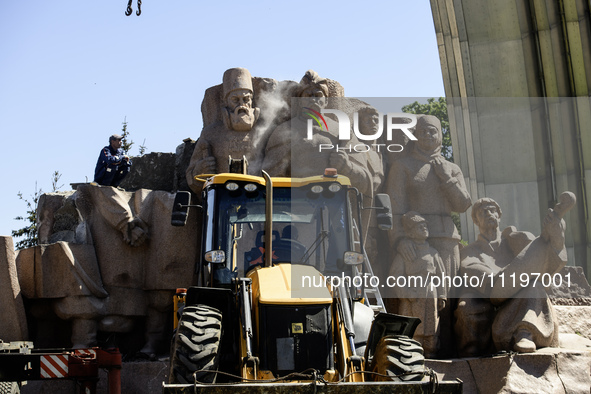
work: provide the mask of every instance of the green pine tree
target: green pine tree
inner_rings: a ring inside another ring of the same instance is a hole
[[[123,123],[121,136],[123,137],[122,140],[122,145],[121,147],[125,154],[129,155],[131,148],[134,144],[132,140],[127,137],[129,137],[129,133],[127,130],[127,126],[128,124],[125,116]]]
[[[37,226],[37,206],[39,199],[42,194],[42,190],[37,188],[37,183],[35,183],[35,193],[31,196],[31,200],[25,199],[20,191],[16,195],[25,202],[27,208],[25,216],[18,216],[14,219],[24,221],[28,224],[20,229],[11,231],[14,238],[22,238],[15,244],[15,248],[19,250],[35,246],[38,244]]]
[[[14,220],[21,220],[27,223],[25,227],[11,232],[12,237],[17,238],[21,238],[15,245],[16,250],[20,250],[38,245],[37,218],[37,208],[40,196],[44,193],[41,189],[37,189],[37,183],[36,181],[34,194],[30,196],[31,200],[25,199],[20,191],[16,195],[25,202],[27,208],[25,216],[17,216]],[[60,179],[62,175],[56,170],[52,175],[52,192],[58,191],[63,185],[58,185]]]

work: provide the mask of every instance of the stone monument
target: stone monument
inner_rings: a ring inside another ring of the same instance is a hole
[[[456,336],[451,332],[455,302],[449,286],[427,293],[399,292],[398,312],[420,317],[423,321],[416,334],[430,358],[437,354],[439,345],[457,337],[461,355],[477,355],[503,349],[527,352],[558,343],[552,309],[542,289],[534,286],[502,290],[497,281],[504,276],[538,273],[555,274],[566,262],[563,215],[574,199],[570,194],[548,214],[540,238],[511,229],[499,231],[500,208],[491,201],[480,201],[471,213],[483,237],[460,251],[460,236],[451,218],[451,212],[465,212],[472,204],[459,167],[441,157],[441,123],[434,116],[419,116],[414,134],[418,140],[407,144],[399,158],[373,150],[359,151],[352,147],[364,140],[357,132],[376,136],[381,115],[367,103],[346,97],[339,83],[307,70],[300,82],[254,77],[244,68],[231,68],[224,73],[222,83],[206,90],[202,106],[204,128],[192,152],[193,140],[185,139],[176,159],[166,156],[174,189],[180,174],[198,198],[202,186],[195,178],[196,174],[227,172],[228,158],[248,158],[250,175],[259,175],[262,168],[272,175],[297,177],[319,175],[328,167],[335,167],[339,174],[346,175],[363,196],[365,208],[373,208],[373,197],[384,189],[390,196],[395,223],[387,239],[381,239],[376,229],[375,210],[363,210],[362,223],[369,257],[387,262],[380,275],[491,275],[491,286],[475,289],[463,289],[457,311]],[[9,253],[0,262],[8,267],[0,283],[10,283],[12,291],[2,293],[4,310],[20,322],[14,337],[27,336],[21,297],[31,306],[28,317],[44,319],[53,314],[70,326],[70,346],[85,347],[97,344],[97,333],[119,334],[140,333],[142,344],[135,349],[149,356],[165,350],[174,289],[198,284],[201,215],[194,209],[186,227],[171,227],[170,220],[175,190],[150,190],[137,187],[130,191],[82,184],[74,192],[42,196],[39,208],[41,246],[20,251],[15,258]],[[350,140],[339,140],[339,122],[328,113],[321,124],[312,122],[309,114],[326,109],[338,110],[359,123]],[[340,148],[329,151],[318,150],[322,143]],[[133,185],[141,185],[141,177],[135,177]]]

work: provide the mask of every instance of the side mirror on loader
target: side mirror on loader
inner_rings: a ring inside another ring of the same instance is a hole
[[[391,204],[389,195],[383,193],[375,195],[375,208],[377,211],[377,222],[379,230],[388,230],[392,229],[393,225],[393,221]]]
[[[186,224],[188,216],[188,212],[190,204],[191,196],[190,192],[184,191],[180,191],[176,193],[176,194],[173,206],[171,218],[171,226],[183,226]]]

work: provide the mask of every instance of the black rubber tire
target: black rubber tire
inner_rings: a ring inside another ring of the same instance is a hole
[[[423,379],[425,373],[424,358],[424,352],[420,343],[406,336],[386,336],[378,342],[371,365],[370,371],[386,376],[373,375],[373,380],[378,381],[419,381]]]
[[[19,394],[20,390],[19,386],[17,382],[0,382],[0,394]]]
[[[213,382],[216,374],[205,371],[218,371],[220,355],[220,345],[222,333],[222,316],[218,309],[203,305],[185,307],[171,347],[169,383],[193,384],[196,380],[200,382]],[[195,374],[195,381],[192,374],[201,370],[206,370]]]

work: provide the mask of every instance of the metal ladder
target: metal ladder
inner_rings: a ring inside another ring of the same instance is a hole
[[[355,289],[358,291],[362,291],[362,296],[365,301],[364,303],[374,311],[374,315],[380,312],[387,312],[380,292],[378,288],[371,286],[371,281],[367,280],[369,286]],[[363,278],[364,272],[370,278],[374,276],[369,259],[364,249],[363,251],[364,261],[362,265],[353,266],[353,275]],[[353,219],[353,244],[357,250],[361,251],[361,235],[355,219]]]

